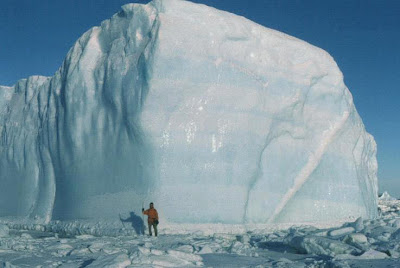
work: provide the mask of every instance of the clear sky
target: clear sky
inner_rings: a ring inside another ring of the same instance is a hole
[[[304,40],[329,52],[337,62],[344,75],[345,82],[353,95],[356,107],[363,120],[367,130],[374,136],[378,146],[379,179],[381,187],[380,191],[387,190],[400,198],[400,122],[398,118],[400,114],[400,36],[400,0],[331,0],[325,1],[315,0],[195,0],[193,2],[201,3],[244,16],[260,24],[286,33]],[[58,69],[70,47],[84,32],[119,11],[121,5],[131,2],[147,3],[147,1],[107,0],[0,0],[0,85],[12,85],[19,79],[38,74],[50,76]]]

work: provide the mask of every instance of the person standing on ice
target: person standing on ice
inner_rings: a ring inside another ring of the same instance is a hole
[[[148,221],[149,235],[152,236],[152,231],[151,227],[153,226],[155,234],[156,237],[158,233],[157,231],[158,219],[158,213],[154,206],[153,202],[150,203],[150,207],[148,210],[144,210],[144,208],[142,208],[142,212],[143,214],[148,216]]]

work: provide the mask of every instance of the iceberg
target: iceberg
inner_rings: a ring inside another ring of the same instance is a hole
[[[396,201],[397,199],[393,197],[386,191],[378,198],[378,200],[383,201]]]
[[[376,145],[372,136],[367,133],[336,63],[328,53],[301,40],[259,25],[242,17],[202,5],[180,0],[154,0],[146,5],[126,4],[119,13],[83,34],[70,50],[60,68],[53,77],[33,76],[19,81],[12,87],[0,87],[0,215],[40,220],[115,219],[121,213],[134,210],[139,213],[143,203],[154,202],[163,223],[227,223],[231,224],[320,222],[346,219],[353,217],[373,218],[377,216],[377,174]]]

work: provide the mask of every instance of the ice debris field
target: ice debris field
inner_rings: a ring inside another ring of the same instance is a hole
[[[83,34],[69,51],[62,65],[52,77],[33,76],[17,81],[13,87],[0,86],[0,183],[1,257],[5,259],[4,265],[32,265],[86,267],[138,265],[165,266],[213,265],[224,263],[255,265],[265,263],[291,266],[294,259],[283,257],[292,252],[301,265],[340,264],[371,258],[389,258],[388,263],[399,254],[394,242],[398,237],[398,221],[392,213],[389,218],[378,218],[376,143],[372,136],[367,133],[336,63],[328,53],[301,40],[259,25],[239,16],[182,0],[154,0],[146,5],[126,4],[119,13]],[[142,203],[154,202],[159,212],[161,235],[157,240],[140,236]],[[289,227],[296,225],[337,226],[357,218],[361,219],[337,229],[318,229],[314,227]],[[132,219],[132,227],[121,221],[119,217]],[[278,253],[266,254],[272,246]],[[264,235],[275,228],[282,230]]]
[[[129,225],[120,229],[121,234],[105,235],[99,231],[96,236],[87,234],[90,230],[81,226],[76,222],[70,222],[63,232],[56,232],[59,228],[56,223],[46,225],[40,224],[35,225],[10,223],[0,225],[0,267],[200,267],[342,267],[400,267],[400,200],[379,200],[381,216],[374,220],[357,219],[334,228],[318,228],[311,226],[294,226],[288,229],[274,230],[263,229],[250,231],[225,233],[216,233],[212,225],[209,230],[178,234],[168,234],[160,227],[161,234],[157,238],[133,234]]]

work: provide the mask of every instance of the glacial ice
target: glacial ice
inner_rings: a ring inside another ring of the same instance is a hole
[[[242,17],[205,6],[178,0],[155,0],[146,5],[126,4],[119,13],[83,34],[68,53],[62,65],[53,77],[34,76],[19,81],[12,87],[0,87],[0,216],[12,216],[43,220],[102,219],[118,219],[118,214],[133,211],[140,215],[142,203],[154,202],[163,223],[256,223],[311,222],[339,220],[355,217],[372,218],[377,215],[377,176],[376,145],[372,136],[366,132],[338,67],[328,53],[301,40],[256,24]]]

